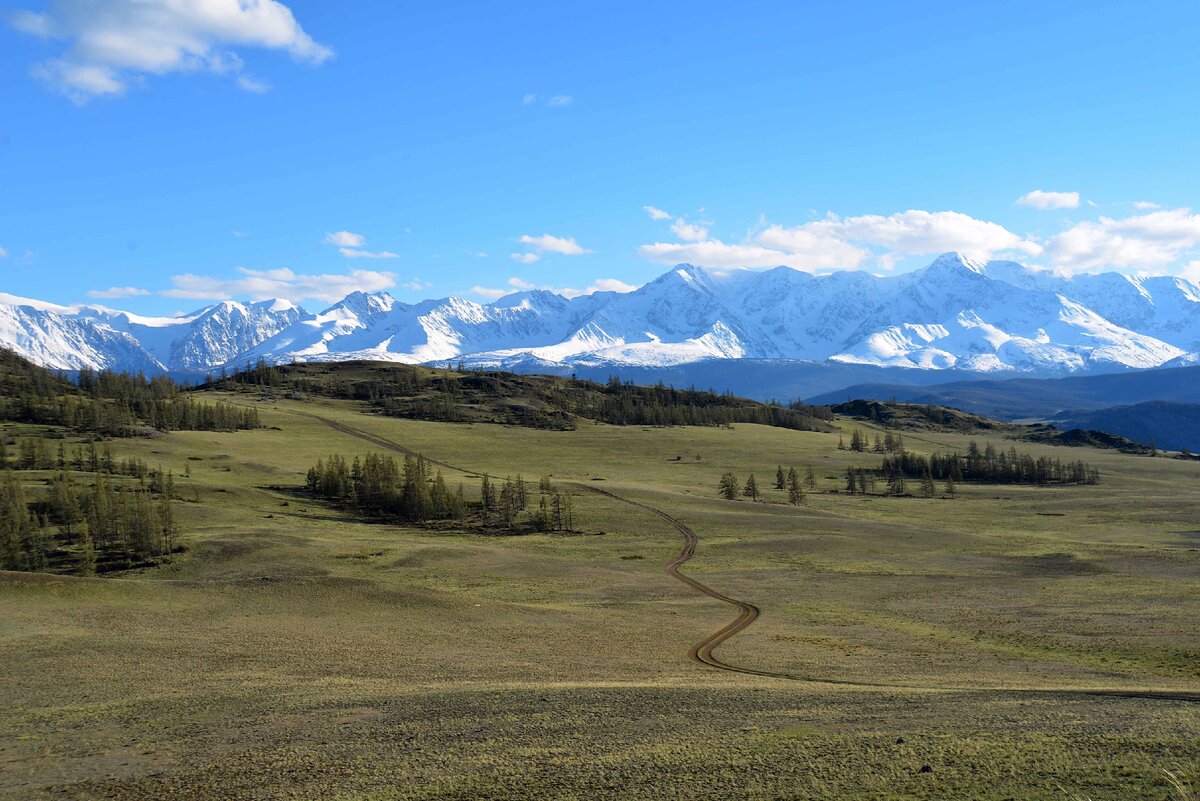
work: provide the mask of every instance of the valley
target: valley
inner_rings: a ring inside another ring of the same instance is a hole
[[[184,550],[151,567],[98,574],[0,573],[4,675],[0,795],[17,798],[518,798],[619,796],[629,798],[1130,798],[1171,794],[1164,768],[1194,783],[1200,763],[1200,644],[1194,633],[1200,560],[1200,466],[1189,460],[1009,440],[1004,430],[833,416],[811,431],[750,423],[681,426],[619,425],[575,417],[571,429],[384,416],[363,401],[302,390],[295,377],[345,384],[373,380],[369,365],[296,368],[278,383],[229,382],[193,393],[199,402],[254,410],[260,426],[238,431],[187,430],[105,440],[116,457],[170,470],[182,498],[174,506]],[[461,524],[385,522],[301,494],[308,468],[333,454],[422,454],[476,504],[480,475],[542,477],[573,491],[573,530],[506,534]],[[968,453],[971,442],[1095,467],[1100,484],[1036,485],[960,481],[953,492],[847,493],[846,470],[877,470],[881,454],[837,447],[858,432],[868,439],[901,436],[909,453]],[[798,506],[772,484],[777,467],[814,475]],[[716,490],[725,473],[758,479],[761,497],[724,500]],[[36,496],[55,470],[9,470]],[[5,437],[41,436],[46,425],[9,421]]]

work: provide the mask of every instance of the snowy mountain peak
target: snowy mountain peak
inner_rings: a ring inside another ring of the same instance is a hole
[[[515,292],[487,304],[454,297],[402,304],[386,293],[353,292],[315,316],[284,300],[226,301],[177,317],[146,317],[97,306],[69,307],[0,295],[0,343],[51,367],[207,371],[226,365],[238,367],[260,358],[275,362],[367,358],[416,363],[458,361],[489,366],[670,365],[709,359],[794,359],[919,368],[1032,373],[1152,367],[1200,352],[1200,285],[1172,276],[1130,278],[1117,274],[1066,276],[999,261],[984,263],[950,252],[915,272],[883,278],[856,270],[819,276],[785,267],[768,270],[712,270],[680,263],[632,293],[605,292],[571,298],[538,289]]]
[[[924,275],[955,274],[968,273],[980,276],[986,276],[986,267],[985,263],[971,259],[958,252],[947,252],[936,258],[924,271]]]

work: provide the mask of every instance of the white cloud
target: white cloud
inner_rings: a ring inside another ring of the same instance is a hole
[[[0,246],[0,258],[7,258],[9,254],[8,250],[2,246]]]
[[[418,292],[424,291],[431,288],[433,286],[432,282],[426,281],[419,278],[415,278],[407,282],[403,282],[399,284],[400,287],[411,291]]]
[[[1096,221],[1082,222],[1052,237],[1045,246],[1045,255],[1055,266],[1071,271],[1089,271],[1105,268],[1142,268],[1159,267],[1176,261],[1187,251],[1200,245],[1200,216],[1185,208],[1153,212],[1121,219],[1101,217]]]
[[[489,299],[497,299],[506,295],[511,294],[511,289],[490,288],[477,285],[471,288],[470,293]]]
[[[1153,210],[1161,208],[1159,204],[1147,201],[1138,201],[1133,203],[1134,208],[1140,210]]]
[[[644,210],[652,220],[658,221],[671,219],[672,215],[666,211],[650,205],[643,206]]]
[[[1017,205],[1027,206],[1041,210],[1068,209],[1078,208],[1080,204],[1080,196],[1078,192],[1061,192],[1045,191],[1038,189],[1025,194],[1016,201]]]
[[[172,276],[173,288],[158,293],[167,297],[214,300],[241,298],[261,300],[279,297],[298,302],[307,299],[334,302],[354,291],[375,292],[395,286],[397,277],[393,273],[362,270],[353,270],[347,273],[311,275],[298,274],[287,268],[259,270],[238,267],[241,278],[226,278],[189,274]]]
[[[114,286],[104,290],[91,290],[87,292],[90,297],[108,299],[135,296],[143,296],[152,294],[149,290],[129,286],[123,287]]]
[[[579,255],[593,252],[579,245],[573,237],[559,237],[547,234],[536,237],[528,235],[522,235],[519,240],[523,244],[529,245],[538,251],[566,255]]]
[[[534,263],[540,260],[540,256],[536,253],[519,253],[515,252],[510,254],[510,258],[521,263],[528,264]]]
[[[256,94],[264,94],[269,92],[272,88],[271,83],[245,75],[240,75],[236,80],[237,86],[245,91]]]
[[[547,105],[554,107],[565,107],[570,105],[574,102],[572,96],[560,94],[552,97],[547,101]]]
[[[680,239],[693,242],[698,241],[702,241],[708,238],[708,229],[700,225],[688,223],[682,216],[675,219],[671,226],[671,231]]]
[[[248,232],[239,230],[233,230],[231,233],[232,236],[236,238],[246,238],[250,235]]]
[[[1179,276],[1194,283],[1200,284],[1200,260],[1193,260],[1183,267],[1179,272]]]
[[[536,102],[538,98],[536,94],[528,93],[523,96],[522,101],[522,105],[530,105]]]
[[[602,291],[623,292],[631,292],[639,287],[611,278],[602,278],[595,281],[585,289],[565,288],[535,284],[516,276],[508,278],[508,288],[497,288],[478,286],[471,287],[471,293],[493,300],[503,297],[517,291],[544,290],[558,294],[569,299]]]
[[[909,210],[887,216],[865,215],[841,219],[835,216],[799,227],[810,231],[819,232],[838,239],[878,246],[892,252],[910,255],[935,254],[950,251],[960,251],[969,256],[988,257],[1003,251],[1018,251],[1033,255],[1040,253],[1040,247],[995,223],[977,219],[963,213],[951,211],[932,212],[920,210]],[[771,227],[760,236],[770,240]],[[800,229],[779,229],[785,231]]]
[[[362,235],[344,230],[326,234],[324,241],[327,244],[343,247],[358,248],[366,244],[366,238]]]
[[[79,103],[100,95],[119,95],[146,74],[160,75],[175,72],[207,72],[220,75],[237,74],[242,68],[242,59],[230,48],[249,47],[288,51],[295,60],[318,65],[332,56],[332,51],[306,34],[287,6],[276,0],[54,0],[46,12],[21,10],[9,15],[10,23],[20,31],[47,40],[62,40],[70,42],[65,54],[34,66],[34,74]]]
[[[717,268],[745,267],[750,268],[768,268],[782,265],[808,270],[856,267],[863,257],[856,251],[850,262],[837,259],[829,250],[813,253],[793,253],[752,243],[726,243],[718,239],[709,239],[702,242],[674,243],[654,243],[641,246],[639,252],[643,257],[656,262],[668,264],[687,262]]]
[[[793,227],[769,224],[740,243],[727,243],[715,238],[669,243],[662,242],[645,245],[639,250],[643,257],[662,263],[690,262],[713,267],[744,267],[759,268],[783,265],[806,270],[856,269],[875,256],[883,269],[890,269],[899,256],[935,254],[948,251],[960,251],[968,255],[986,258],[1000,252],[1015,251],[1036,256],[1041,247],[996,224],[951,211],[935,212],[910,210],[886,216],[870,215],[842,218],[834,216]],[[672,227],[677,233],[699,233],[680,229],[678,219]]]
[[[371,251],[360,249],[347,247],[343,247],[338,250],[344,258],[388,259],[399,258],[399,254],[387,250],[381,251]]]
[[[602,278],[596,280],[585,290],[580,294],[591,294],[601,291],[608,291],[620,293],[626,293],[631,292],[639,288],[637,285],[631,284],[612,278]],[[565,290],[564,293],[569,292],[573,290]]]

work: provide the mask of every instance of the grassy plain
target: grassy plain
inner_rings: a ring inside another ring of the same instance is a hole
[[[837,435],[743,425],[728,428],[625,428],[584,422],[573,432],[373,417],[349,401],[260,401],[248,394],[233,399],[259,405],[266,429],[236,433],[187,432],[113,443],[117,456],[139,456],[181,474],[179,516],[190,551],[165,567],[98,579],[0,573],[0,798],[249,799],[572,798],[1126,799],[1171,797],[1165,768],[1200,783],[1200,705],[1178,700],[1091,694],[1080,690],[1200,691],[1200,463],[1017,443],[1018,449],[1093,462],[1103,473],[1100,486],[1048,488],[960,485],[956,499],[860,497],[838,492],[846,465],[878,466],[879,456],[836,450]],[[443,528],[407,528],[361,522],[293,494],[317,457],[379,450],[312,417],[316,413],[470,470],[589,483],[669,512],[699,533],[701,546],[684,571],[764,610],[757,623],[718,650],[725,662],[791,675],[784,679],[719,672],[687,660],[689,646],[733,618],[733,609],[663,575],[681,542],[667,524],[645,511],[589,493],[576,498],[583,534],[485,537]],[[819,486],[798,509],[772,489],[760,503],[716,499],[716,480],[727,470],[770,486],[777,465],[815,468]],[[966,450],[966,436],[917,432],[904,437],[912,450]]]

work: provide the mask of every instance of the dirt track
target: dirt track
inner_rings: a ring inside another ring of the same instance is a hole
[[[665,521],[683,536],[683,545],[680,551],[664,568],[667,574],[705,595],[736,607],[739,612],[734,620],[695,644],[688,653],[691,659],[706,666],[737,673],[795,681],[877,689],[1009,694],[1037,697],[1064,697],[1077,696],[1127,698],[1200,703],[1200,692],[1147,690],[1089,689],[1069,689],[924,687],[797,675],[761,670],[730,664],[714,655],[715,649],[754,623],[761,613],[757,606],[724,594],[681,572],[678,568],[693,557],[700,539],[690,527],[660,509],[587,484],[572,482],[573,487],[645,510]],[[321,416],[305,412],[290,412],[316,420],[337,431],[394,452],[417,457],[417,452],[385,438]],[[425,457],[430,463],[471,476],[483,475],[475,471]]]

